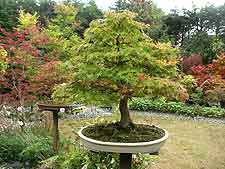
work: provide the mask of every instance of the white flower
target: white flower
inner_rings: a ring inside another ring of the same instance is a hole
[[[23,111],[23,107],[21,106],[17,108],[17,111],[22,112]]]
[[[11,114],[11,112],[10,111],[6,111],[6,113],[9,117]]]
[[[87,164],[85,165],[80,169],[87,169],[88,164]]]
[[[110,163],[112,164],[115,163],[115,159],[113,157]]]
[[[18,124],[21,126],[23,126],[24,123],[22,121],[18,121]]]
[[[60,108],[60,112],[64,113],[65,112],[65,108]]]

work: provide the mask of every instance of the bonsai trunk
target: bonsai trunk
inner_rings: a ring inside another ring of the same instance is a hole
[[[129,111],[128,106],[128,97],[126,96],[122,96],[120,100],[119,107],[120,112],[121,116],[120,123],[121,127],[125,128],[131,125],[132,125],[132,120],[131,120]]]
[[[221,100],[220,103],[221,108],[225,108],[225,100]]]

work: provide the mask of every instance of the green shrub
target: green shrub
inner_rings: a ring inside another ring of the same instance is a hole
[[[29,162],[32,166],[37,164],[38,162],[48,158],[53,155],[52,146],[52,139],[49,134],[45,129],[37,128],[35,129],[28,129],[22,132],[1,133],[0,138],[0,163],[6,162],[12,162],[17,161],[22,163],[27,162]]]
[[[43,160],[43,164],[44,168],[48,168],[67,169],[79,169],[83,168],[88,169],[118,169],[119,167],[119,154],[113,153],[100,152],[98,153],[87,151],[83,149],[77,148],[74,149],[74,150],[68,153],[62,154],[58,156],[52,157],[44,161]],[[144,169],[151,164],[151,162],[155,161],[158,157],[147,155],[143,155],[139,154],[133,156],[132,165],[132,169]]]
[[[155,100],[152,100],[144,98],[134,98],[130,103],[130,109],[142,111],[158,111],[164,113],[172,113],[176,114],[185,115],[193,117],[198,116],[212,117],[217,118],[221,118],[225,117],[225,110],[219,107],[207,107],[198,105],[194,105],[190,106],[180,102],[168,102],[164,99],[163,98]]]
[[[5,162],[15,161],[19,160],[20,156],[19,155],[23,150],[26,146],[26,144],[20,135],[12,134],[14,133],[9,133],[5,134],[1,133],[0,140],[0,163]]]
[[[28,161],[33,165],[37,164],[38,162],[48,158],[52,156],[53,155],[52,146],[52,142],[50,138],[49,137],[45,138],[42,136],[43,137],[37,136],[32,136],[33,140],[33,141],[29,143],[28,147],[25,148],[20,154],[21,160],[24,161]]]
[[[180,82],[187,90],[189,97],[188,102],[192,104],[203,104],[204,102],[203,96],[203,92],[201,88],[198,87],[197,82],[192,75],[184,75],[186,76],[182,76],[184,77],[180,79]]]

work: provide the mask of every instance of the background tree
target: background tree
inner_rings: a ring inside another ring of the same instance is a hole
[[[216,60],[213,61],[212,64],[210,64],[206,66],[199,66],[193,67],[193,74],[195,78],[197,81],[198,86],[203,89],[204,94],[204,98],[206,102],[211,103],[216,103],[220,102],[224,108],[225,104],[225,98],[224,100],[225,92],[225,79],[224,81],[225,75],[225,54],[223,53],[221,53]]]
[[[8,51],[4,50],[4,48],[0,47],[0,74],[4,72],[7,67],[7,52]]]
[[[16,27],[19,22],[18,19],[20,10],[23,10],[28,13],[33,14],[36,12],[40,17],[39,16],[39,21],[42,25],[46,25],[47,21],[47,19],[51,19],[54,15],[54,13],[53,8],[56,3],[52,0],[0,0],[0,26],[7,30],[11,30],[15,27]]]
[[[67,78],[64,74],[60,73],[61,71],[59,70],[60,66],[61,63],[62,65],[62,62],[58,61],[48,61],[50,62],[46,62],[46,63],[39,66],[37,74],[33,77],[32,82],[30,87],[35,94],[35,96],[37,96],[39,100],[50,100],[53,92],[53,88],[57,85],[65,83]]]
[[[167,33],[167,29],[166,25],[163,21],[165,17],[165,13],[153,3],[152,2],[151,11],[152,11],[150,15],[151,17],[152,22],[150,24],[150,28],[145,31],[147,35],[151,37],[152,39],[156,41],[169,42],[169,38]]]
[[[172,43],[180,47],[183,55],[188,56],[194,54],[198,54],[202,55],[204,60],[204,64],[212,63],[212,62],[221,51],[224,51],[224,29],[225,25],[224,20],[225,12],[225,6],[223,5],[218,7],[212,6],[207,6],[203,8],[199,9],[194,6],[191,10],[183,9],[182,11],[174,10],[168,15],[167,15],[163,21],[167,27],[162,27],[168,35],[169,38]]]
[[[21,12],[18,20],[22,22],[19,24],[17,31],[15,28],[14,32],[9,32],[2,28],[1,27],[0,32],[2,35],[0,38],[0,47],[6,51],[6,55],[7,67],[4,74],[1,74],[0,89],[0,99],[2,103],[7,104],[13,104],[13,106],[23,106],[33,102],[35,98],[31,89],[30,91],[31,80],[32,76],[36,73],[38,65],[42,62],[42,55],[40,49],[41,45],[45,45],[48,41],[41,36],[40,30],[37,26],[37,17],[33,15],[28,14]]]
[[[187,35],[187,32],[191,30],[190,29],[189,23],[190,21],[188,17],[180,15],[179,14],[177,10],[174,10],[173,13],[168,15],[164,20],[165,26],[166,24],[167,33],[170,39],[173,43],[174,45],[179,46],[183,46],[184,41]]]
[[[74,5],[79,9],[76,18],[77,19],[79,23],[79,27],[77,29],[77,33],[82,37],[84,32],[89,26],[90,22],[96,19],[100,19],[103,18],[103,13],[97,6],[94,0],[92,0],[87,3],[89,4],[84,4]]]
[[[137,13],[136,20],[150,25],[150,29],[145,29],[145,33],[149,36],[156,41],[162,40],[166,40],[167,36],[166,38],[165,30],[162,28],[165,26],[162,19],[164,16],[165,15],[163,11],[154,4],[153,1],[149,0],[117,0],[114,5],[111,9],[117,11],[128,10],[132,12]]]
[[[150,0],[118,0],[117,2],[116,0],[114,7],[111,8],[115,10],[115,11],[128,10],[132,12],[138,13],[138,15],[136,16],[138,20],[147,24],[150,24],[152,21],[152,14],[151,16],[153,9],[152,11],[153,6],[153,2]]]
[[[34,12],[34,15],[29,14],[31,13],[26,13],[22,10],[20,10],[19,13],[19,19],[18,17],[19,24],[17,25],[17,29],[20,30],[31,29],[35,27],[36,27],[36,25],[38,22],[39,15],[38,17],[36,12],[35,14]]]
[[[190,55],[195,53],[203,56],[203,60],[204,64],[207,64],[212,63],[213,59],[215,59],[217,55],[218,54],[224,50],[224,43],[219,39],[214,36],[210,35],[209,35],[205,32],[199,32],[191,36],[191,38],[185,41],[185,43],[182,48],[184,56],[185,55]]]
[[[16,105],[24,106],[26,102],[28,100],[32,102],[33,99],[29,92],[29,87],[30,83],[29,78],[31,74],[35,71],[33,68],[34,62],[35,64],[34,60],[39,54],[38,50],[28,41],[25,39],[29,36],[24,32],[19,32],[9,33],[2,29],[1,32],[4,36],[0,38],[0,46],[6,50],[7,52],[7,63],[8,67],[3,75],[1,75],[0,88],[0,93],[1,101],[6,104],[9,103]]]
[[[181,65],[182,63],[181,67],[182,71],[186,74],[191,74],[192,72],[192,67],[200,65],[203,65],[203,59],[202,55],[198,54],[191,54],[193,55],[182,56],[181,61]]]
[[[70,69],[67,73],[70,77],[70,81],[67,85],[59,86],[54,93],[54,99],[67,102],[70,101],[81,101],[90,103],[93,101],[101,104],[106,103],[119,103],[119,107],[121,115],[120,125],[124,127],[132,125],[132,121],[130,118],[128,107],[128,100],[135,96],[142,96],[147,95],[152,97],[156,97],[163,95],[172,98],[181,98],[185,100],[187,96],[186,90],[183,89],[181,85],[175,83],[175,81],[169,78],[176,75],[177,51],[168,44],[155,43],[143,34],[144,25],[133,19],[137,16],[129,12],[116,13],[115,11],[107,14],[105,19],[92,22],[90,28],[84,33],[84,41],[78,51],[70,61]],[[178,93],[182,90],[182,94]]]
[[[12,0],[0,0],[0,26],[6,29],[11,29],[16,26],[17,22],[18,24],[17,20],[18,8],[16,1]]]
[[[56,6],[55,7],[55,18],[51,20],[48,26],[44,31],[47,35],[49,38],[49,45],[45,46],[45,52],[48,53],[48,58],[51,60],[66,60],[70,58],[72,54],[73,55],[77,48],[79,43],[80,39],[76,32],[77,28],[77,23],[76,16],[78,11],[73,5],[69,4],[70,5],[61,4]]]
[[[47,26],[49,20],[53,19],[55,15],[54,7],[56,6],[56,2],[53,0],[39,0],[38,5],[39,3],[38,8],[39,9],[35,12],[37,12],[39,16],[39,22],[40,22],[42,26]]]
[[[114,3],[113,7],[111,7],[112,10],[119,11],[125,10],[129,9],[129,4],[127,0],[118,0]]]
[[[76,18],[77,9],[73,6],[69,4],[68,5],[62,4],[55,7],[55,17],[49,24],[47,28],[43,29],[41,33],[48,37],[48,43],[43,47],[42,47],[44,55],[44,62],[37,67],[38,68],[37,73],[33,76],[31,85],[30,87],[35,95],[40,100],[50,100],[55,85],[64,83],[67,81],[67,77],[63,74],[63,70],[68,68],[66,66],[61,68],[62,61],[66,61],[72,57],[77,49],[80,43],[80,39],[77,35],[75,30]]]
[[[48,28],[54,33],[50,34],[54,37],[55,36],[59,36],[63,35],[64,38],[68,38],[73,34],[75,33],[76,27],[76,21],[75,17],[76,17],[78,11],[77,10],[74,6],[70,5],[61,4],[56,6],[55,7],[55,11],[56,15],[54,19],[52,19],[50,25],[49,23]],[[57,32],[58,34],[55,33]]]

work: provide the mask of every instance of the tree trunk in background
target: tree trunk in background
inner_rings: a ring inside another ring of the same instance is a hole
[[[129,111],[128,106],[128,98],[127,96],[123,96],[122,98],[121,96],[119,107],[120,112],[121,116],[120,123],[123,128],[125,128],[129,126],[131,123],[132,125],[132,120],[131,120]]]

